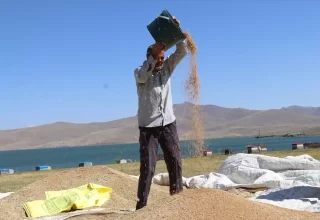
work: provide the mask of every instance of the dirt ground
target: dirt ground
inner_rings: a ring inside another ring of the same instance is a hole
[[[58,172],[35,182],[19,190],[7,198],[0,200],[0,220],[12,220],[27,219],[22,206],[24,202],[41,199],[45,199],[45,191],[52,190],[60,190],[67,189],[90,183],[100,184],[112,188],[113,192],[110,200],[102,206],[108,210],[97,214],[89,214],[70,218],[70,219],[83,220],[117,219],[121,220],[138,219],[168,219],[172,220],[179,219],[206,219],[227,220],[242,219],[246,220],[265,219],[282,219],[299,220],[305,219],[312,220],[320,219],[320,215],[307,212],[294,211],[256,202],[250,201],[244,198],[250,196],[250,193],[239,190],[232,190],[232,193],[213,189],[187,189],[182,193],[175,196],[169,196],[169,191],[167,187],[152,185],[148,206],[140,210],[133,212],[124,212],[120,210],[134,210],[136,202],[137,179],[115,170],[102,166],[96,166],[92,167],[80,168]],[[111,214],[112,211],[119,212]]]

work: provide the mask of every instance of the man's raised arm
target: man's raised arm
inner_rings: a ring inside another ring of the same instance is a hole
[[[170,74],[173,72],[176,67],[180,62],[187,54],[187,49],[186,40],[182,41],[180,41],[177,45],[176,43],[176,48],[175,52],[170,55],[165,61],[164,63],[164,67],[169,73]]]
[[[143,83],[147,82],[147,81],[149,77],[152,73],[152,71],[156,63],[156,60],[151,56],[149,56],[147,60],[144,61],[143,65],[135,69],[134,74],[135,78],[137,83]]]

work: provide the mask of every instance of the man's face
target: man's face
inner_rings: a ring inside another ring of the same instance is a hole
[[[155,65],[155,70],[159,70],[162,66],[164,61],[164,57],[165,55],[164,51],[161,51],[157,59],[157,61]]]

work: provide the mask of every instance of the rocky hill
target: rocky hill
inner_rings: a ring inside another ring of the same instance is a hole
[[[320,134],[320,108],[314,107],[291,106],[286,108],[265,110],[254,110],[239,108],[226,108],[214,105],[203,105],[201,108],[205,130],[205,137],[209,138],[239,136],[248,136],[257,135],[257,131],[261,131],[261,135],[280,134],[304,132],[311,135],[316,135]],[[138,130],[136,117],[129,117],[123,119],[107,122],[80,124],[64,122],[60,122],[33,127],[11,130],[4,130],[0,131],[0,150],[27,149],[66,146],[77,146],[105,144],[138,142]],[[174,104],[174,108],[177,119],[180,139],[185,139],[191,127],[190,103]]]

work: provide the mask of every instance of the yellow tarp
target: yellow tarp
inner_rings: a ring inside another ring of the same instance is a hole
[[[113,189],[92,183],[75,188],[66,190],[56,191],[49,191],[45,192],[46,196],[46,200],[38,200],[24,203],[23,207],[26,212],[28,217],[40,217],[54,215],[67,211],[95,207],[99,207],[109,200]]]

